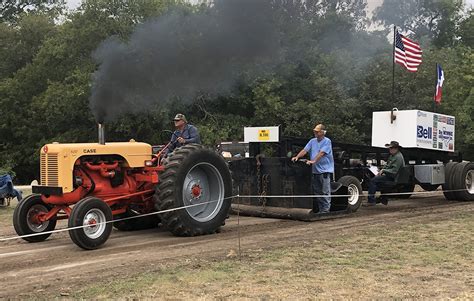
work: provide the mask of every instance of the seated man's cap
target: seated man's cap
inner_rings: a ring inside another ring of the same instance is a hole
[[[400,146],[398,142],[396,141],[392,141],[388,144],[385,144],[385,147],[392,148],[400,148]]]
[[[184,114],[179,113],[177,114],[176,114],[173,120],[175,121],[184,120],[182,121],[187,122],[187,120]]]

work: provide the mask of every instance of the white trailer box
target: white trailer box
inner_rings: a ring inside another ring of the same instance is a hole
[[[418,110],[403,110],[399,111],[395,110],[393,112],[395,119],[391,123],[391,111],[373,112],[372,127],[372,146],[379,147],[383,147],[391,141],[398,141],[401,146],[407,148],[418,148],[454,152],[455,126],[455,117],[441,114]]]

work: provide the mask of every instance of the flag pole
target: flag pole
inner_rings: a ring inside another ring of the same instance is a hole
[[[394,75],[395,77],[395,48],[396,38],[395,33],[396,27],[394,24],[393,48],[392,53],[392,106],[390,120],[392,125],[395,118],[393,110],[394,111],[395,98],[394,94],[395,84]]]
[[[392,60],[392,105],[396,104],[395,103],[394,88],[395,90],[395,82],[394,78],[395,74],[395,52],[396,34],[396,25],[394,25],[393,36],[393,41]]]
[[[433,99],[433,110],[436,114],[436,103],[437,105],[436,100],[437,89],[438,79],[438,63],[436,63],[435,66],[436,70],[435,68],[435,91]]]

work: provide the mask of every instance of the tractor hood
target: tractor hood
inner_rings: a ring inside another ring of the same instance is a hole
[[[57,155],[59,158],[64,159],[69,158],[73,162],[77,159],[83,156],[106,155],[117,155],[123,157],[128,164],[129,167],[144,167],[144,160],[150,160],[152,155],[152,148],[150,144],[132,141],[128,142],[112,142],[104,144],[94,143],[65,143],[65,144],[54,142],[53,143],[44,145],[41,150],[41,155]]]
[[[40,156],[40,162],[41,186],[61,187],[63,192],[69,192],[73,190],[73,173],[74,165],[79,158],[86,156],[104,156],[111,155],[123,158],[123,165],[132,168],[140,168],[145,166],[145,161],[152,159],[152,148],[150,144],[137,142],[133,140],[129,142],[112,142],[104,144],[94,143],[70,143],[62,144],[56,142],[44,145],[41,149]]]

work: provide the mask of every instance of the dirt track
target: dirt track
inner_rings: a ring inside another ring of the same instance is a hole
[[[0,281],[4,289],[0,290],[0,298],[31,297],[39,297],[70,290],[75,287],[96,282],[109,277],[131,275],[158,264],[195,258],[224,257],[231,249],[236,250],[238,246],[238,234],[240,229],[242,252],[256,248],[269,248],[294,245],[308,240],[321,239],[335,235],[333,230],[356,235],[358,231],[367,227],[405,222],[414,224],[426,220],[444,220],[448,214],[459,212],[474,212],[474,203],[451,202],[438,195],[430,197],[425,195],[404,200],[395,200],[387,206],[361,208],[357,213],[341,218],[310,223],[282,220],[240,217],[240,227],[237,226],[237,216],[232,216],[219,234],[207,236],[187,238],[174,237],[169,233],[161,229],[156,229],[133,232],[120,232],[115,230],[103,248],[93,251],[84,251],[72,243],[67,232],[57,233],[44,242],[34,244],[19,240],[0,242]],[[12,225],[0,228],[0,237],[8,237],[15,234]],[[58,228],[65,227],[61,223]]]

